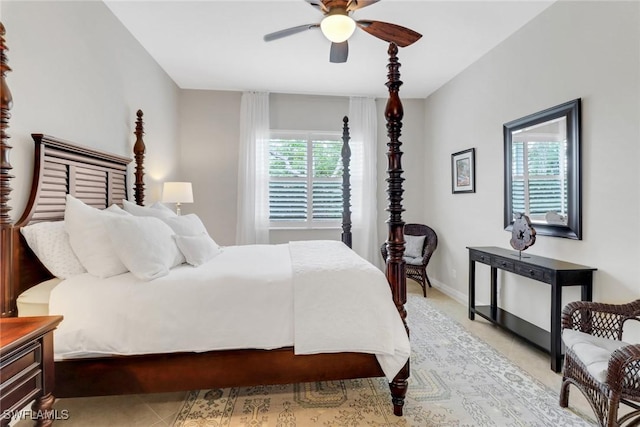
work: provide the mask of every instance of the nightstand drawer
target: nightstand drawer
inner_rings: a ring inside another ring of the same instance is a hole
[[[36,397],[42,390],[42,371],[36,368],[15,376],[8,383],[4,381],[0,387],[1,392],[0,407],[4,410],[16,409],[21,407]]]
[[[519,264],[515,266],[515,272],[520,275],[532,278],[532,279],[548,283],[551,283],[551,278],[549,273],[545,270],[530,266]]]
[[[3,385],[16,375],[40,364],[41,360],[41,347],[39,342],[32,342],[16,350],[9,354],[0,361],[0,379]]]

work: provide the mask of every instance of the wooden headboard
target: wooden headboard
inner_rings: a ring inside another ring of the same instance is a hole
[[[10,305],[9,311],[15,315],[15,299],[21,292],[45,280],[52,278],[51,274],[41,263],[29,248],[20,232],[21,227],[38,222],[64,220],[64,215],[66,194],[70,194],[91,206],[102,209],[112,204],[122,204],[122,199],[127,199],[127,166],[132,159],[100,151],[42,134],[32,134],[35,144],[33,179],[28,202],[23,214],[12,228],[12,274],[8,296]]]
[[[121,204],[121,200],[127,198],[127,165],[131,162],[130,158],[122,157],[81,146],[50,136],[39,134],[32,134],[35,143],[34,174],[28,203],[22,216],[16,223],[15,227],[21,227],[33,222],[63,220],[64,216],[66,194],[70,194],[91,206],[103,209],[114,203]]]

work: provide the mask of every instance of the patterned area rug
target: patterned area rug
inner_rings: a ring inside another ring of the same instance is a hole
[[[471,335],[459,324],[430,305],[429,300],[417,295],[409,295],[407,307],[412,343],[411,376],[403,417],[393,416],[388,383],[382,378],[284,385],[205,390],[190,392],[173,425],[181,427],[227,426],[231,427],[358,426],[426,426],[458,427],[483,426],[546,426],[555,427],[592,426],[593,424],[558,406],[558,393],[548,388],[514,365],[490,346]]]

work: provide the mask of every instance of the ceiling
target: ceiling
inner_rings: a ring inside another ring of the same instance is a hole
[[[267,43],[262,38],[265,34],[295,26],[320,22],[323,14],[303,0],[232,0],[169,1],[165,0],[132,1],[128,0],[104,0],[107,6],[176,83],[180,88],[241,91],[254,90],[282,93],[386,97],[388,44],[358,29],[349,40],[349,58],[346,64],[329,63],[330,43],[317,28]],[[402,98],[425,98],[551,5],[553,1],[523,1],[519,0],[481,1],[384,0],[354,12],[353,18],[384,21],[410,28],[422,34],[422,39],[410,46],[399,50],[401,79],[404,83],[400,90]]]

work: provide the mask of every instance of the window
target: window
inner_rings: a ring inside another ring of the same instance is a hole
[[[523,212],[529,216],[531,220],[544,220],[545,214],[550,211],[554,211],[563,216],[567,214],[566,142],[553,142],[513,141],[512,146],[513,175],[512,190],[513,212]]]
[[[338,226],[342,217],[342,163],[341,158],[342,140],[340,134],[297,131],[296,132],[272,131],[269,146],[269,206],[270,222],[272,227],[296,227],[305,228]]]

